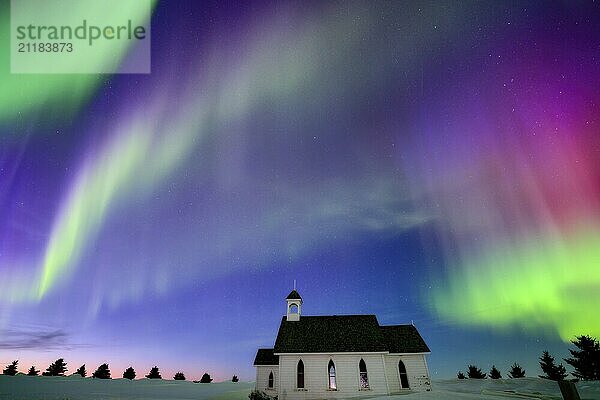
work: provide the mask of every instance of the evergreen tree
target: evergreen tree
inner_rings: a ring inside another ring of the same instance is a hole
[[[6,375],[13,376],[17,374],[17,368],[18,360],[15,360],[10,364],[3,370],[3,374]]]
[[[162,379],[162,377],[157,366],[154,366],[150,371],[148,375],[146,375],[146,378],[153,379]]]
[[[525,370],[521,368],[519,364],[515,363],[511,366],[511,370],[509,372],[509,377],[512,378],[520,378],[525,377]]]
[[[489,375],[491,379],[498,379],[502,378],[500,371],[493,365],[491,370],[490,371]]]
[[[184,376],[183,372],[178,372],[174,375],[173,379],[176,380],[186,380],[185,375]]]
[[[200,381],[200,383],[209,383],[213,380],[212,379],[208,373],[204,373]]]
[[[47,368],[46,372],[43,373],[44,376],[64,376],[64,374],[67,370],[66,366],[67,364],[62,358],[58,358],[55,362],[51,363],[49,367]]]
[[[134,369],[130,366],[125,370],[123,374],[123,378],[131,380],[135,379],[136,375],[136,373]]]
[[[111,379],[111,375],[110,373],[109,366],[107,363],[103,363],[98,367],[96,371],[92,374],[93,378],[102,379]]]
[[[231,381],[234,382],[238,382],[239,380],[239,378],[235,375],[234,374]]]
[[[78,368],[75,373],[76,374],[81,376],[82,377],[86,377],[87,373],[85,366],[85,364],[84,364]]]
[[[462,371],[459,371],[457,375],[457,378],[460,379],[466,379],[466,377]]]
[[[31,366],[31,367],[28,371],[27,375],[30,376],[37,376],[39,373],[39,371],[35,369],[35,366]]]
[[[482,379],[486,378],[486,374],[481,371],[480,369],[473,365],[469,365],[468,368],[467,374],[469,378],[474,379]]]
[[[544,351],[540,359],[540,366],[545,375],[539,375],[540,378],[548,379],[556,381],[563,380],[567,377],[567,374],[564,366],[561,364],[557,366],[555,363],[555,359],[550,355],[548,351]]]
[[[564,361],[571,365],[575,369],[574,376],[583,380],[600,380],[600,344],[595,338],[585,335],[577,336],[576,340],[570,341],[580,350],[569,350],[572,356],[571,358],[564,359]]]

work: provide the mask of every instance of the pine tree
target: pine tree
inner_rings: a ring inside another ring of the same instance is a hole
[[[111,379],[111,376],[108,364],[106,363],[102,363],[92,375],[93,378],[102,379]]]
[[[469,365],[468,368],[467,374],[469,378],[474,379],[482,379],[486,378],[486,374],[481,371],[480,369],[473,365]]]
[[[583,380],[600,380],[600,344],[595,338],[585,335],[577,336],[576,340],[570,341],[580,350],[569,350],[572,356],[571,358],[564,359],[564,361],[571,365],[575,369],[574,376]]]
[[[162,379],[162,377],[157,366],[154,366],[150,371],[148,375],[146,375],[146,378],[153,379]]]
[[[511,366],[511,370],[509,372],[509,377],[512,378],[520,378],[525,377],[525,370],[521,368],[519,364],[515,363]]]
[[[64,374],[67,370],[66,366],[67,364],[61,357],[54,362],[47,368],[46,372],[43,373],[44,376],[64,376]]]
[[[544,351],[540,359],[540,366],[545,375],[539,375],[540,378],[548,379],[556,381],[564,380],[567,376],[567,374],[564,366],[561,364],[557,366],[555,363],[555,359],[550,355],[548,351]]]
[[[491,370],[490,371],[489,375],[491,379],[498,379],[502,378],[500,371],[493,365]]]
[[[173,379],[176,380],[186,380],[185,375],[184,376],[183,372],[178,372],[174,375]]]
[[[31,367],[28,371],[27,375],[30,376],[36,376],[38,375],[40,371],[36,370],[35,367],[36,366],[31,366]]]
[[[3,374],[6,375],[13,376],[17,374],[17,368],[18,360],[15,360],[10,364],[3,370]]]
[[[85,366],[85,364],[84,364],[78,368],[75,373],[76,374],[81,376],[82,377],[86,377],[87,373]]]
[[[460,379],[466,379],[466,377],[462,371],[459,371],[457,375],[457,378]]]
[[[130,366],[125,370],[123,374],[123,378],[131,380],[135,379],[136,375],[136,373],[134,369]]]
[[[233,375],[232,380],[230,381],[234,382],[238,382],[239,381],[239,377],[238,379],[237,375]]]
[[[204,373],[200,381],[200,383],[209,383],[213,380],[212,379],[208,373]]]

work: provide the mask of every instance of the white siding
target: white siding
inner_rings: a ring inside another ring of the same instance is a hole
[[[279,392],[279,400],[325,399],[333,399],[346,398],[354,396],[383,395],[388,393],[383,355],[375,353],[365,354],[317,354],[291,355],[280,355],[279,360],[281,386]],[[361,358],[366,362],[370,390],[360,390],[359,373],[359,363]],[[328,390],[328,371],[327,367],[330,359],[334,362],[336,369],[336,377],[337,391]],[[304,364],[304,376],[305,390],[296,389],[296,367],[301,358]]]
[[[400,360],[402,360],[406,368],[409,385],[409,389],[415,391],[423,391],[431,389],[429,377],[424,354],[392,355],[388,354],[384,356],[387,376],[390,393],[395,393],[405,390],[400,387],[400,377],[398,365]]]
[[[256,366],[256,389],[265,392],[270,395],[275,396],[277,391],[279,379],[278,380],[279,368],[277,365],[273,366],[264,366]],[[272,389],[268,389],[268,377],[272,371],[274,378],[274,384]]]

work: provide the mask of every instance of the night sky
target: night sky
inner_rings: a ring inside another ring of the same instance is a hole
[[[568,341],[580,333],[600,337],[600,34],[600,4],[591,1],[535,2],[233,2],[159,1],[152,15],[152,74],[143,75],[10,75],[8,47],[9,3],[0,4],[0,364],[18,359],[21,372],[34,365],[43,370],[56,358],[65,357],[70,373],[85,362],[89,372],[105,361],[117,377],[131,364],[142,377],[155,364],[169,379],[178,369],[196,380],[206,371],[219,381],[237,374],[242,380],[254,380],[252,362],[257,348],[272,346],[293,280],[304,300],[304,315],[376,314],[381,324],[415,323],[431,349],[429,365],[432,377],[451,377],[471,362],[488,371],[493,363],[505,374],[513,361],[521,364],[532,377],[540,373],[537,359],[546,348],[556,357],[568,356]]]

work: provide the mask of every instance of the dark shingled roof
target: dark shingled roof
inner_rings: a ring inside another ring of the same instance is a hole
[[[345,315],[341,316],[301,316],[299,321],[289,321],[283,316],[273,351],[275,353],[320,353],[343,352],[372,352],[411,353],[429,352],[429,349],[415,327],[411,325],[385,326],[380,326],[375,315]]]
[[[384,335],[387,345],[388,351],[391,353],[413,353],[430,352],[430,350],[414,325],[397,325],[395,326],[381,326],[380,328]]]
[[[258,349],[254,362],[254,365],[279,365],[279,356],[274,355],[274,349]]]
[[[275,353],[310,353],[333,352],[372,352],[387,351],[387,346],[375,315],[348,315],[344,316],[301,316],[299,321],[288,321],[283,317],[276,340],[274,349]]]
[[[298,293],[295,289],[290,292],[291,293],[287,296],[286,300],[291,300],[302,299],[299,293]]]

